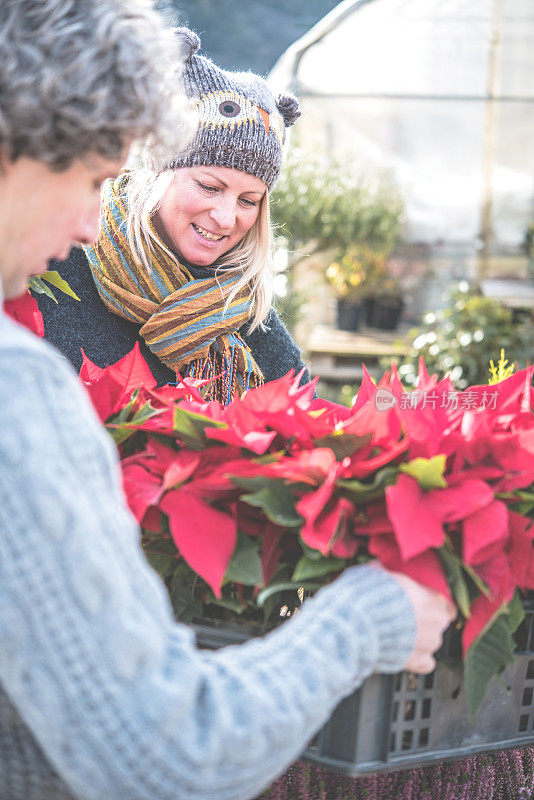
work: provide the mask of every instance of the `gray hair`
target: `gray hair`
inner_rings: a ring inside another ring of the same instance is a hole
[[[184,144],[184,102],[178,89],[181,55],[178,41],[148,0],[0,0],[0,149],[11,162],[23,155],[44,162],[57,171],[65,169],[75,160],[91,152],[114,161],[120,157],[125,146],[133,140],[148,146],[155,163],[166,159]]]

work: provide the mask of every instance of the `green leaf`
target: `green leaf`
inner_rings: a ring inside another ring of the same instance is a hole
[[[149,404],[151,403],[147,403],[135,413],[131,420],[129,424],[135,425],[139,425],[143,423],[149,419],[159,414],[163,413],[163,409],[156,409]]]
[[[238,600],[238,599],[221,597],[221,598],[210,597],[210,598],[206,605],[212,605],[220,607],[228,610],[240,615],[246,610],[247,606],[243,603]]]
[[[127,427],[119,427],[117,428],[108,428],[113,440],[117,446],[121,444],[127,440],[135,432]]]
[[[265,599],[261,607],[263,614],[263,622],[262,627],[265,631],[269,626],[269,620],[274,619],[279,623],[280,602],[275,592]],[[272,579],[271,585],[279,584],[291,581],[291,571],[288,565],[284,564],[279,564]]]
[[[446,455],[438,455],[430,458],[416,458],[409,462],[400,466],[400,471],[409,475],[416,479],[423,490],[429,490],[437,488],[444,488],[448,485],[443,477],[443,473],[446,465]]]
[[[355,479],[345,480],[341,479],[336,482],[336,486],[344,490],[344,494],[346,495],[356,503],[368,502],[375,499],[381,498],[384,494],[386,487],[395,483],[398,475],[398,467],[387,466],[380,470],[375,476],[372,482],[368,483],[364,483]]]
[[[357,451],[369,443],[372,438],[372,433],[359,436],[355,434],[345,433],[342,430],[318,439],[314,442],[315,446],[320,447],[327,447],[332,450],[337,460],[341,461],[347,456],[351,456]]]
[[[292,581],[303,581],[320,577],[332,572],[337,572],[343,569],[346,564],[346,559],[330,557],[322,557],[318,560],[309,558],[306,556],[301,557],[296,566],[292,576]]]
[[[515,632],[524,619],[525,615],[520,593],[517,589],[508,605],[508,611],[510,618],[510,627],[512,634]]]
[[[176,558],[162,553],[145,552],[145,555],[150,565],[160,576],[163,579],[171,575],[176,566]]]
[[[531,516],[534,509],[534,502],[530,501],[523,501],[525,502],[514,503],[512,507],[514,511],[522,515],[527,517]]]
[[[317,561],[323,558],[321,552],[313,548],[309,547],[306,543],[301,540],[300,543],[305,556],[312,561]]]
[[[283,481],[279,480],[273,480],[267,485],[257,491],[242,496],[241,500],[250,505],[261,508],[269,519],[277,525],[285,527],[297,527],[301,525],[303,520],[297,512],[295,508],[295,498]]]
[[[528,517],[530,516],[534,510],[534,492],[527,490],[523,490],[519,491],[506,493],[498,493],[495,497],[508,501],[511,506],[516,512]]]
[[[256,456],[254,460],[259,464],[267,464],[274,463],[280,460],[285,454],[285,449],[277,451],[266,453],[260,456]]]
[[[130,419],[130,415],[139,393],[139,389],[137,389],[132,392],[128,403],[121,408],[114,416],[108,419],[107,424],[118,426],[126,422]]]
[[[209,427],[222,428],[226,427],[225,423],[217,422],[201,415],[186,411],[176,406],[174,412],[173,427],[176,432],[185,446],[190,447],[195,450],[199,450],[204,449],[207,439],[205,433],[205,429]]]
[[[112,424],[117,426],[127,422],[130,416],[130,413],[135,403],[135,399],[138,391],[134,391],[131,396],[127,404],[120,409],[114,416],[108,419],[108,424]]]
[[[450,588],[455,602],[462,615],[467,619],[470,615],[470,604],[471,600],[462,569],[462,562],[449,546],[446,545],[438,549],[438,553],[442,561]]]
[[[494,495],[498,499],[503,499],[508,501],[521,500],[532,502],[534,502],[534,493],[529,490],[515,490],[517,491],[505,492],[499,492]]]
[[[256,492],[264,488],[268,488],[271,484],[275,483],[278,485],[284,482],[279,479],[262,476],[252,477],[247,477],[228,475],[233,484],[238,488],[244,489],[248,492]]]
[[[49,270],[41,276],[42,280],[51,284],[65,294],[79,301],[80,299],[65,280],[60,275],[56,270]]]
[[[44,283],[41,277],[37,276],[32,276],[29,281],[29,286],[31,290],[36,292],[39,294],[44,294],[54,301],[57,305],[58,302],[50,288]]]
[[[477,591],[491,598],[491,592],[489,588],[471,566],[464,562],[462,562],[462,567],[464,572],[468,578],[468,587],[470,591],[471,602],[477,595]]]
[[[147,557],[149,552],[159,555],[173,556],[175,568],[179,562],[176,559],[177,549],[172,539],[159,532],[152,532],[143,527],[142,530],[142,547]],[[160,512],[162,527],[168,526],[168,519]]]
[[[169,586],[169,593],[171,602],[176,619],[186,623],[190,622],[196,617],[201,616],[203,607],[201,600],[195,597],[194,590],[196,583],[196,576],[184,562],[179,562],[172,575]]]
[[[232,581],[251,586],[258,586],[263,585],[263,580],[260,556],[258,550],[258,544],[249,537],[238,530],[236,545],[232,557],[225,574],[225,581]]]
[[[467,707],[472,722],[483,698],[492,677],[502,671],[507,664],[514,663],[514,645],[511,629],[511,621],[506,604],[503,604],[489,625],[468,649],[464,667],[464,673]]]
[[[257,604],[260,609],[269,598],[276,594],[291,590],[296,591],[300,588],[304,589],[306,591],[315,591],[321,588],[322,584],[313,582],[304,582],[287,581],[277,584],[272,584],[261,591],[257,597]]]
[[[106,426],[116,444],[121,444],[138,431],[135,428],[154,416],[163,413],[163,409],[155,409],[147,402],[131,416],[130,415],[137,398],[138,390],[133,393],[127,405],[122,408],[119,412],[107,421]]]

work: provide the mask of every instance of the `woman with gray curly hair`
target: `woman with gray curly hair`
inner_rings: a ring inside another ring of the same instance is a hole
[[[162,20],[146,0],[126,0],[83,2],[76,0],[1,0],[0,14],[0,146],[6,158],[13,161],[22,156],[36,159],[56,170],[62,170],[89,153],[111,160],[123,160],[125,147],[135,140],[147,142],[154,154],[166,159],[183,141],[183,97],[174,89],[181,55],[179,45],[171,30],[162,27]]]
[[[176,381],[176,374],[211,380],[206,397],[225,404],[248,389],[287,374],[292,369],[306,381],[310,380],[297,348],[272,306],[274,275],[272,260],[273,243],[268,196],[280,173],[286,130],[300,115],[296,98],[286,93],[275,97],[266,82],[255,74],[225,71],[197,52],[201,43],[196,33],[184,28],[175,30],[186,57],[180,83],[187,95],[195,132],[159,170],[145,164],[104,185],[100,231],[97,242],[71,254],[67,262],[57,268],[82,300],[82,304],[68,300],[53,306],[44,295],[40,301],[47,336],[79,369],[82,351],[100,366],[118,361],[137,343],[159,384]]]
[[[183,98],[174,89],[180,56],[179,46],[172,32],[164,27],[160,17],[146,0],[82,0],[2,0],[0,5],[0,166],[5,179],[11,163],[24,169],[28,186],[39,177],[32,172],[53,173],[57,184],[64,182],[72,167],[76,170],[71,182],[88,185],[92,196],[83,198],[86,212],[63,233],[58,225],[41,227],[42,218],[50,211],[33,194],[31,226],[36,235],[19,256],[24,259],[28,276],[45,270],[48,258],[66,259],[73,241],[88,242],[96,237],[100,186],[104,179],[118,172],[132,143],[149,147],[154,159],[167,159],[184,140]],[[5,259],[10,260],[10,242],[15,243],[18,227],[23,224],[23,216],[12,208],[2,208],[3,229],[10,228]],[[68,204],[57,216],[68,218],[80,210]]]
[[[134,521],[125,504],[114,445],[98,422],[83,389],[67,363],[51,348],[0,313],[0,797],[4,800],[241,800],[252,797],[294,759],[339,701],[373,670],[395,671],[404,666],[428,672],[451,611],[443,597],[372,566],[351,569],[306,605],[295,619],[264,640],[216,653],[198,652],[191,631],[173,621],[165,589],[144,558]],[[100,182],[117,173],[130,140],[177,128],[165,71],[174,64],[174,42],[145,2],[131,0],[1,0],[0,7],[0,296],[16,297],[52,255],[62,256],[74,239],[89,240],[96,231]]]

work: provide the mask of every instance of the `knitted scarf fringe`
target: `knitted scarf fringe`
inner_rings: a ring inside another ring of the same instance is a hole
[[[231,402],[236,395],[241,396],[245,391],[262,385],[264,381],[261,375],[256,372],[240,372],[239,368],[241,360],[240,354],[235,347],[230,360],[220,352],[211,352],[205,360],[198,360],[191,363],[187,368],[183,377],[189,377],[201,379],[215,379],[204,389],[204,397],[206,401],[216,400],[225,405]]]

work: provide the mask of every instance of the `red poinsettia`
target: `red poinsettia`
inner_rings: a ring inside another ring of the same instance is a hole
[[[406,393],[394,367],[376,386],[366,372],[353,408],[348,409],[313,397],[314,385],[301,386],[292,374],[253,390],[226,406],[202,400],[202,382],[189,379],[158,389],[137,347],[117,364],[101,370],[85,357],[80,375],[102,420],[106,421],[121,450],[125,491],[131,508],[142,526],[145,550],[168,583],[177,613],[186,619],[205,602],[240,612],[260,605],[268,616],[276,593],[299,587],[312,589],[358,559],[376,557],[388,568],[404,573],[456,600],[463,623],[463,651],[469,660],[497,619],[510,609],[519,590],[534,589],[534,429],[532,369],[525,370],[492,387],[474,387],[457,393],[448,379],[439,381],[420,364],[417,390]]]
[[[7,315],[40,337],[44,337],[44,324],[43,317],[38,307],[37,300],[27,291],[19,297],[4,301],[4,310]]]

